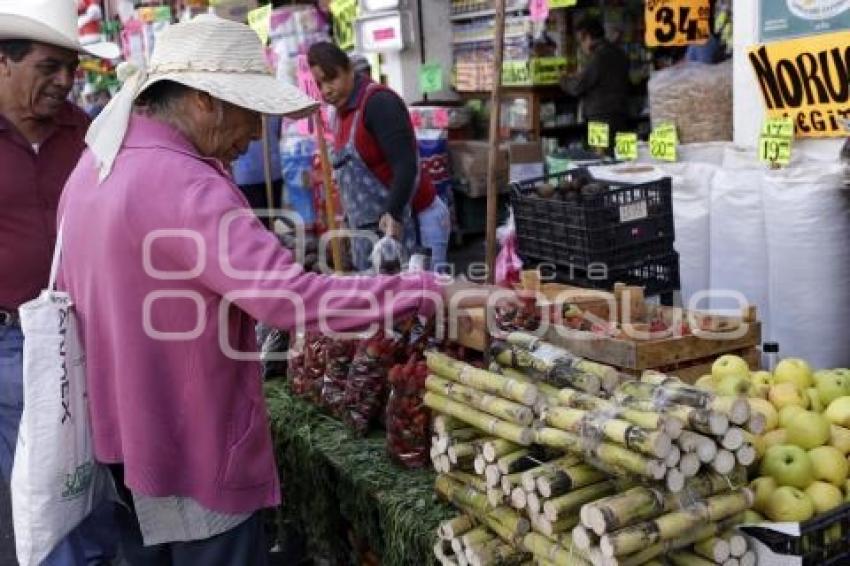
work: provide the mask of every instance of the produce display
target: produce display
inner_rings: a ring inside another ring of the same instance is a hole
[[[761,463],[753,469],[751,488],[755,494],[754,512],[748,521],[801,522],[834,509],[850,500],[850,483],[848,479],[848,455],[850,451],[850,370],[840,369],[815,371],[803,360],[792,358],[781,360],[772,373],[764,371],[750,372],[743,361],[733,356],[725,356],[715,362],[711,374],[700,379],[697,384],[707,389],[746,396],[753,410],[765,416],[765,433],[753,438]],[[837,528],[827,531],[827,543],[833,542],[841,531]]]
[[[513,333],[493,350],[498,364],[485,371],[435,352],[429,352],[425,402],[434,412],[431,461],[438,474],[435,491],[462,513],[441,526],[433,553],[444,564],[643,564],[681,550],[676,560],[706,560],[703,554],[714,553],[710,563],[725,563],[730,539],[735,538],[738,561],[754,562],[754,555],[730,529],[741,522],[755,500],[741,460],[752,464],[756,455],[749,438],[764,425],[761,418],[752,419],[749,403],[743,399],[715,394],[660,374],[647,373],[641,381],[627,381],[601,364],[587,362],[522,333]]]
[[[423,467],[427,465],[431,440],[429,425],[430,412],[423,403],[424,386],[428,371],[424,361],[416,362],[418,358],[414,353],[405,365],[397,364],[390,369],[388,376],[390,390],[386,413],[387,451],[391,458],[409,468]]]

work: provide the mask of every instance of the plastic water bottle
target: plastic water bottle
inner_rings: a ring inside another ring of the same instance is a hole
[[[764,369],[772,373],[775,369],[779,360],[779,344],[776,342],[765,342],[762,346],[762,365]]]

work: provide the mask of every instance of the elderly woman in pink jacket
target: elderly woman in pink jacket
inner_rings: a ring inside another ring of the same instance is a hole
[[[261,113],[300,117],[314,111],[316,103],[297,90],[276,81],[267,68],[258,37],[246,26],[207,15],[171,27],[159,37],[148,69],[122,69],[124,86],[93,124],[86,139],[89,147],[66,185],[59,213],[63,241],[60,282],[76,303],[87,360],[87,378],[96,458],[109,466],[130,513],[120,525],[123,553],[131,565],[263,565],[262,526],[256,511],[280,503],[280,493],[255,350],[255,320],[288,329],[359,331],[395,315],[434,312],[440,303],[453,301],[466,289],[463,283],[438,284],[431,274],[370,277],[342,277],[306,273],[255,216],[224,168],[261,134]]]

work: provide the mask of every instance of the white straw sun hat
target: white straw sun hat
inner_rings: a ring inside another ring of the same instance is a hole
[[[116,44],[108,42],[100,42],[82,45],[79,38],[77,23],[77,9],[75,0],[0,0],[0,40],[11,39],[27,39],[106,59],[114,59],[120,55],[120,50]]]
[[[256,33],[248,26],[205,13],[188,22],[171,26],[158,36],[148,68],[138,68],[123,62],[118,69],[119,79],[125,84],[91,126],[86,137],[86,142],[98,160],[101,180],[107,177],[123,141],[136,98],[148,87],[160,81],[169,80],[206,92],[216,98],[259,113],[299,118],[309,115],[318,107],[319,103],[295,87],[281,82],[271,72],[265,58],[262,45]]]

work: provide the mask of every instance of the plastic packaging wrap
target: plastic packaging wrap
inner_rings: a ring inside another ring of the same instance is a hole
[[[387,370],[393,363],[398,341],[378,333],[373,337],[360,343],[351,364],[345,390],[345,403],[347,410],[344,415],[346,423],[358,433],[365,434],[384,408],[387,391]]]
[[[309,332],[303,337],[297,337],[291,351],[288,370],[288,377],[293,394],[316,403],[320,400],[326,361],[326,350],[329,340],[320,334],[313,332]]]
[[[650,79],[648,84],[651,117],[654,126],[664,122],[672,122],[677,125],[680,143],[719,141],[728,141],[733,139],[732,61],[715,65],[695,63],[680,64],[654,73]]]
[[[390,390],[386,413],[387,451],[391,458],[409,468],[417,468],[427,466],[429,459],[429,452],[431,441],[429,431],[430,411],[423,403],[424,390],[428,372],[427,365],[420,356],[413,354],[405,365],[397,364],[390,370],[388,378]]]
[[[280,329],[268,327],[264,325],[258,325],[258,340],[260,344],[261,360],[263,367],[263,379],[272,379],[287,375],[287,361],[283,359],[290,346],[289,333]]]
[[[497,231],[497,238],[501,247],[496,259],[495,268],[495,284],[507,288],[512,288],[519,283],[523,264],[518,255],[518,248],[516,226],[512,209],[508,218],[504,225],[500,226]]]
[[[396,239],[389,236],[383,236],[374,246],[371,255],[371,261],[377,274],[391,275],[400,273],[403,265],[405,264],[407,259],[404,245]]]
[[[329,342],[325,350],[326,364],[322,382],[321,403],[335,417],[342,418],[346,411],[346,391],[349,373],[353,358],[357,348],[357,342],[348,340],[335,340]]]

